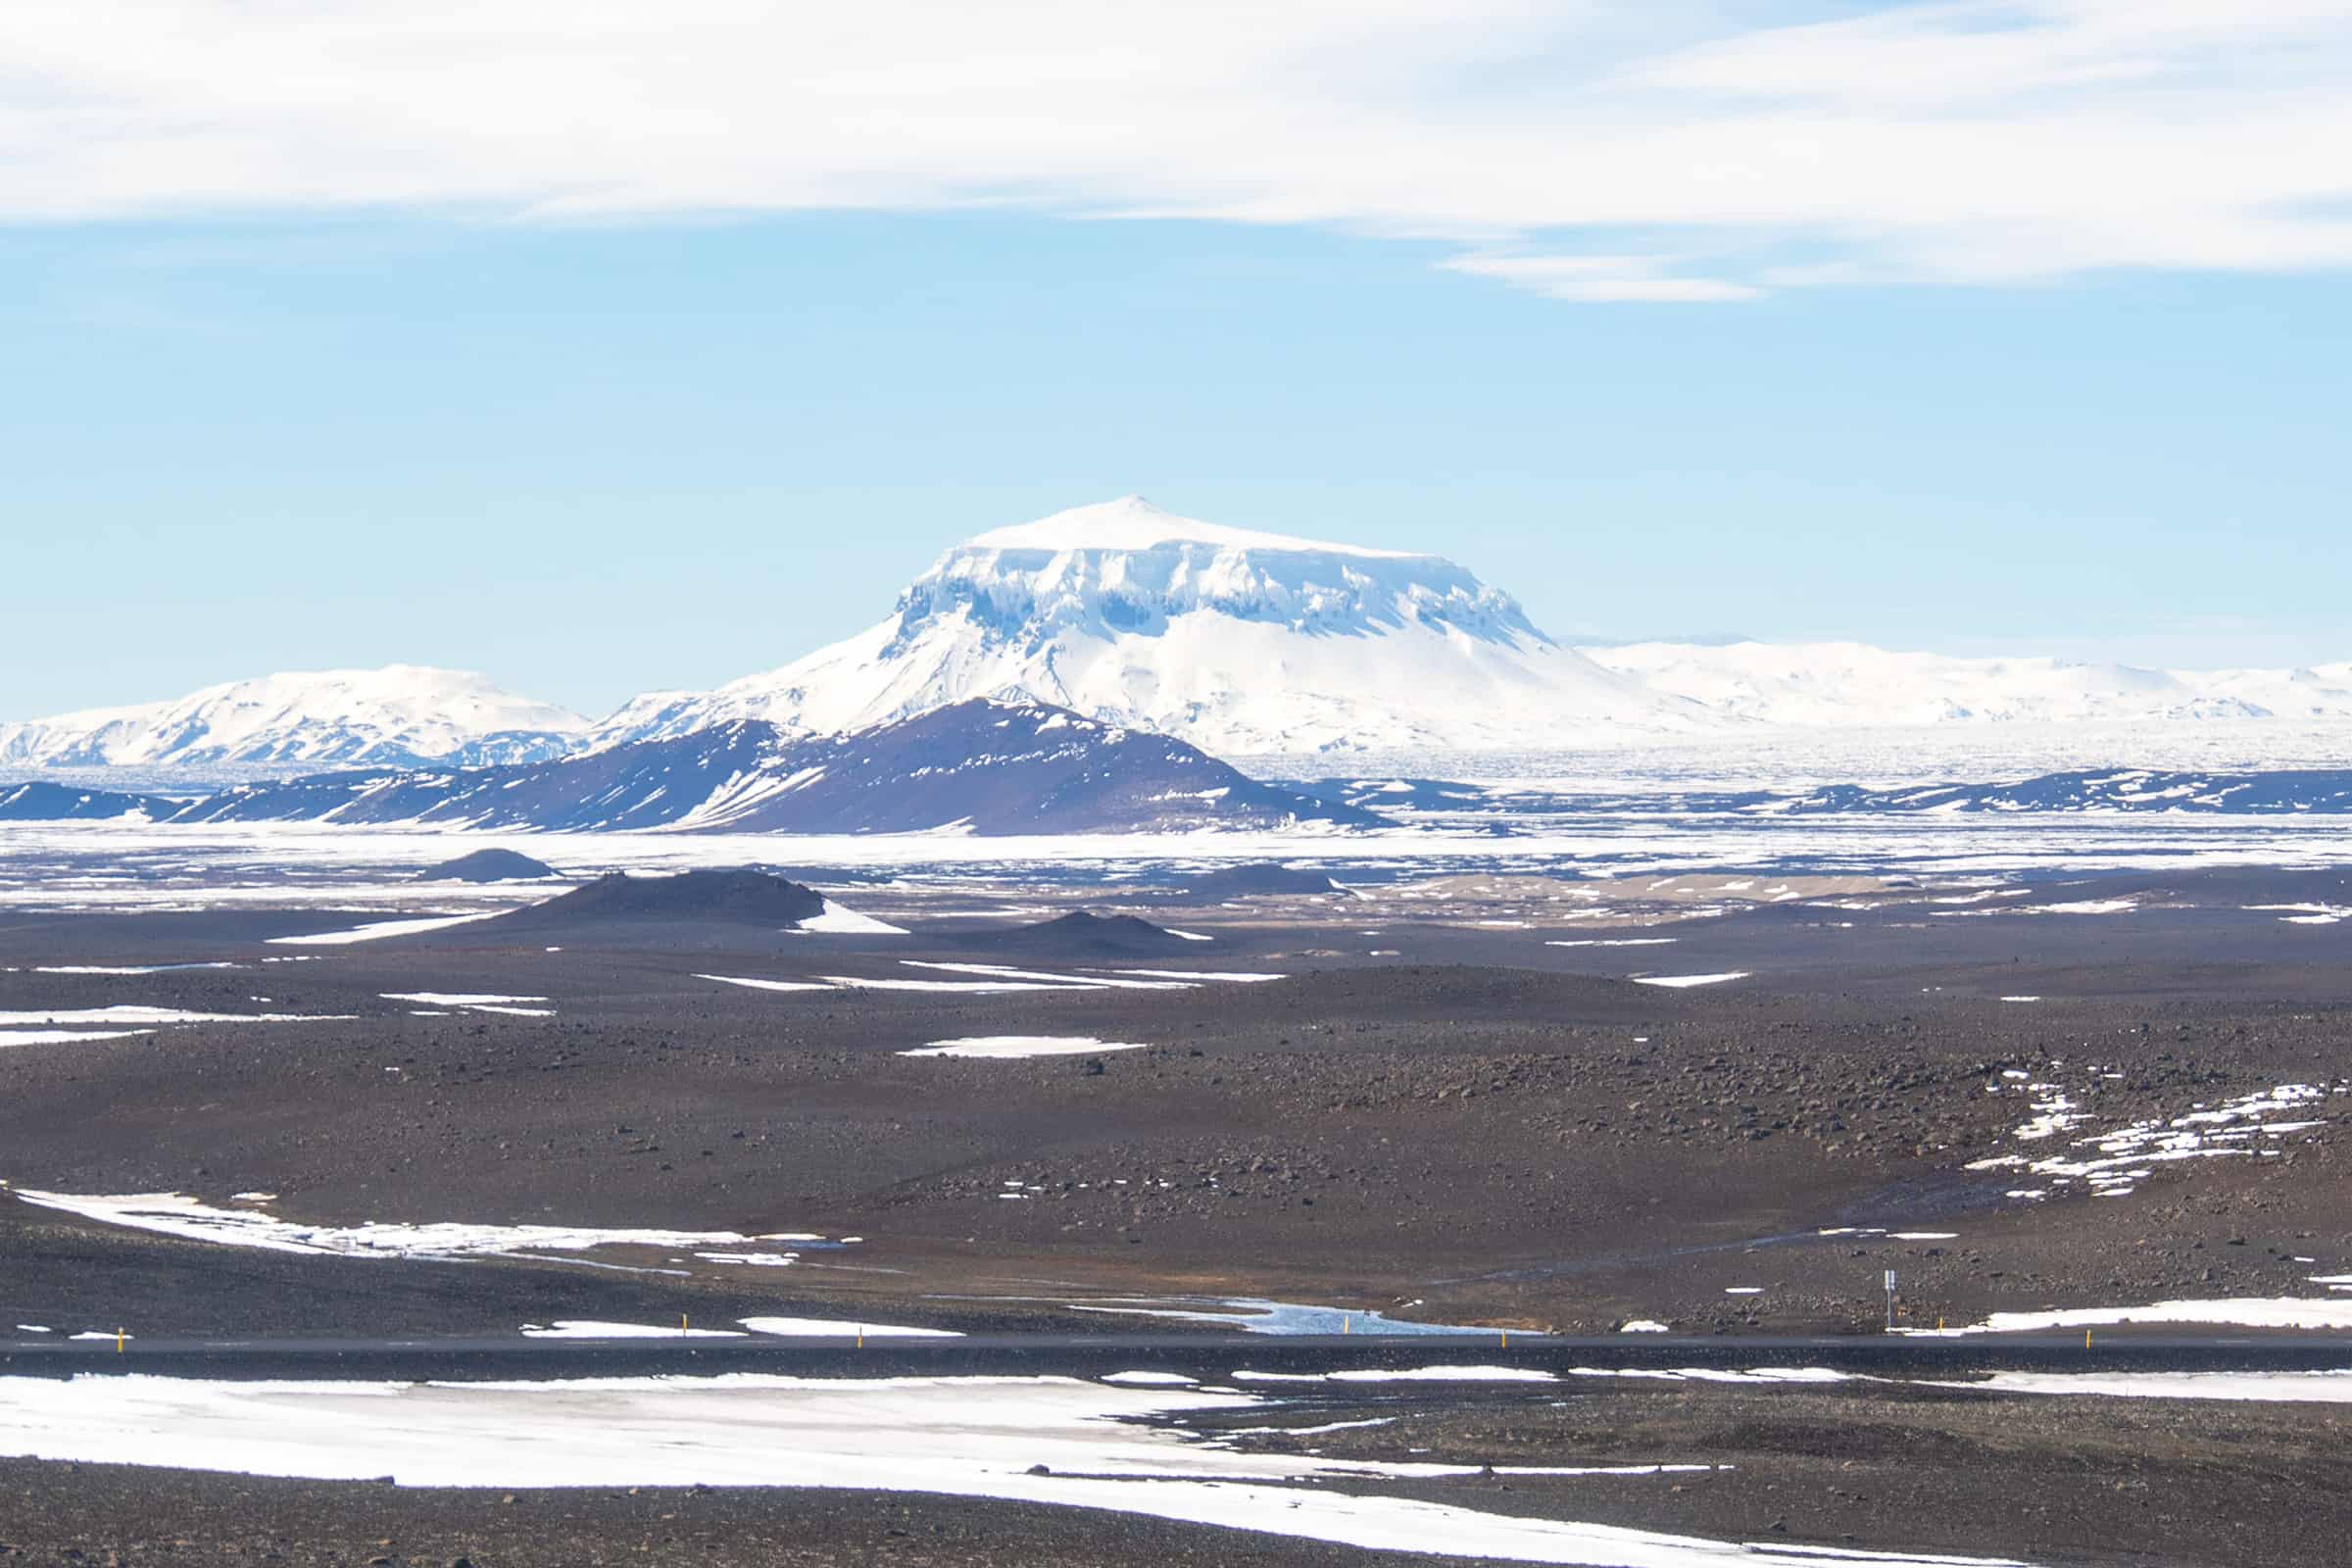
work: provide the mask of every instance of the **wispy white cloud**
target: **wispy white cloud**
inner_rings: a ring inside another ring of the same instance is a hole
[[[719,0],[18,0],[0,10],[0,220],[67,221],[115,216],[330,207],[418,207],[537,220],[833,208],[913,210],[1006,204],[1070,216],[1137,214],[1329,225],[1458,241],[1456,270],[1569,299],[1719,300],[1849,282],[2005,282],[2135,267],[2237,271],[2336,269],[2352,258],[2352,8],[2340,0],[1953,0],[1853,12],[1788,0],[1773,16],[1692,0],[1290,0],[1286,3],[870,0],[855,6]]]
[[[1682,275],[1669,270],[1676,263],[1674,258],[1637,255],[1536,255],[1476,252],[1441,263],[1446,270],[1498,279],[1552,298],[1575,301],[1697,303],[1739,301],[1757,297],[1761,291],[1750,285],[1714,277]]]

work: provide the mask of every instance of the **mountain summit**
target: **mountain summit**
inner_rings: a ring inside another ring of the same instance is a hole
[[[1178,737],[1212,752],[1296,752],[1344,748],[1530,748],[1699,727],[1707,717],[1693,703],[1655,694],[1544,634],[1513,599],[1445,559],[1235,529],[1182,517],[1131,496],[980,535],[952,549],[903,592],[892,615],[858,636],[708,694],[658,694],[635,701],[599,726],[593,744],[619,745],[749,718],[791,731],[833,733],[884,723],[973,697],[1037,702]]]
[[[968,541],[963,549],[1068,552],[1148,551],[1162,545],[1200,545],[1221,550],[1327,555],[1395,560],[1415,559],[1408,555],[1222,526],[1177,515],[1136,494],[1115,500],[1069,509],[1034,521],[994,530]]]

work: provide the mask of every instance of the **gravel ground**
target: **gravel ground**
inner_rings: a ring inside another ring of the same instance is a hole
[[[570,1568],[574,1565],[706,1564],[715,1568],[812,1568],[822,1565],[913,1565],[917,1568],[1441,1568],[1463,1560],[1364,1550],[1133,1517],[986,1500],[918,1497],[887,1493],[659,1489],[497,1493],[270,1480],[122,1467],[0,1461],[0,1561],[142,1567],[172,1563],[331,1565],[336,1568]]]
[[[624,1259],[690,1270],[698,1293],[875,1300],[1159,1291],[1250,1294],[1585,1333],[1646,1317],[1703,1330],[1865,1328],[1881,1315],[1881,1271],[1898,1269],[1911,1321],[2186,1295],[2289,1294],[2309,1274],[2352,1270],[2339,1096],[2294,1115],[2318,1124],[2268,1143],[2276,1155],[2162,1164],[2129,1199],[2005,1199],[2030,1178],[1970,1163],[2059,1149],[2016,1142],[2037,1083],[2058,1083],[2099,1129],[2352,1071],[2344,1004],[2312,996],[2352,970],[2297,971],[2289,1001],[2275,976],[2224,972],[2154,1002],[2070,997],[2055,966],[2003,976],[2035,1005],[1960,995],[1949,972],[1911,970],[1902,1006],[1834,989],[1660,991],[1610,979],[1471,965],[1305,968],[1269,985],[1001,996],[754,992],[698,979],[697,972],[916,974],[876,955],[762,951],[360,949],[282,968],[111,977],[0,974],[0,1011],[139,1004],[216,1010],[355,1014],[348,1021],[188,1025],[146,1038],[0,1051],[0,1174],[24,1187],[80,1193],[279,1194],[272,1211],[295,1219],[589,1224],[863,1236],[864,1246],[748,1281],[689,1256]],[[34,1322],[144,1311],[157,1331],[262,1312],[272,1328],[350,1291],[323,1269],[287,1295],[284,1272],[202,1247],[139,1247],[128,1277],[99,1280],[73,1226],[0,1210],[0,1244],[15,1249],[11,1305]],[[389,1288],[414,1327],[472,1328],[630,1294],[567,1265],[554,1284],[519,1286],[479,1269]],[[943,1038],[1037,1033],[1148,1043],[1150,1050],[1007,1061],[908,1059],[895,1053]],[[391,991],[544,997],[554,1016],[415,1015]],[[678,1288],[635,1286],[650,1307]]]
[[[1908,1323],[2189,1297],[2322,1295],[2311,1276],[2352,1273],[2352,1173],[2338,1148],[2351,1099],[2326,1094],[2253,1155],[2151,1163],[2129,1197],[2009,1198],[2038,1177],[1969,1165],[2299,1083],[2332,1089],[2352,1066],[2352,927],[2287,931],[2240,882],[2118,919],[1770,910],[1669,924],[1678,946],[1611,955],[1543,947],[1546,933],[1383,915],[1378,938],[1325,908],[1185,914],[1219,939],[1186,966],[1284,973],[1271,984],[1005,995],[752,991],[697,977],[954,976],[903,962],[992,961],[935,927],[895,941],[797,938],[712,923],[283,949],[265,939],[361,920],[307,910],[139,916],[14,916],[0,935],[0,1012],[132,1004],[349,1016],[338,1021],[173,1026],[142,1039],[0,1049],[0,1180],[66,1193],[183,1192],[220,1204],[258,1190],[284,1218],[652,1226],[864,1238],[779,1270],[716,1263],[667,1250],[599,1252],[643,1274],[539,1259],[429,1262],[303,1256],[146,1235],[0,1200],[0,1314],[10,1322],[168,1334],[480,1334],[562,1317],[708,1323],[758,1313],[1077,1333],[1136,1325],[1066,1306],[1123,1295],[1264,1296],[1460,1322],[1602,1334],[1635,1317],[1700,1333],[1873,1331],[1884,1269],[1897,1270]],[[2344,1536],[2340,1417],[2328,1410],[1668,1388],[1548,1406],[1424,1407],[1413,1419],[1444,1447],[1487,1456],[1648,1452],[1739,1466],[1682,1491],[1548,1493],[1473,1481],[1446,1499],[1713,1534],[2013,1552],[2049,1562],[2323,1563]],[[36,1560],[415,1562],[1320,1562],[1368,1554],[1025,1507],[808,1494],[441,1494],[13,1462],[0,1467],[0,1539]],[[906,1058],[896,1053],[943,1039],[1006,1034],[1088,1036],[1149,1048],[1009,1062]],[[389,1000],[402,991],[543,998],[548,1017],[480,1012]],[[2054,1091],[2089,1120],[2058,1140],[2022,1145],[2016,1133]],[[38,966],[210,960],[246,967],[130,976],[38,974]],[[1752,978],[1685,991],[1633,984],[1642,966]],[[1029,967],[1152,967],[1025,953]]]

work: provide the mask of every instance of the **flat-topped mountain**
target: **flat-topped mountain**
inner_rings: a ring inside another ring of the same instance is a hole
[[[862,635],[705,695],[662,693],[640,699],[598,726],[593,744],[621,744],[746,718],[808,733],[860,729],[975,697],[1051,704],[1107,723],[1152,729],[1217,752],[1299,752],[1331,747],[1533,747],[1632,732],[1676,733],[1704,725],[1704,711],[1682,699],[1661,697],[1544,635],[1512,599],[1447,560],[1219,527],[1128,497],[981,535],[950,551],[904,592],[891,614]]]

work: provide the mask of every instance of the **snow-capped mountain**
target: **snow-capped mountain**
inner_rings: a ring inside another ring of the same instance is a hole
[[[1845,643],[1772,644],[1743,640],[1572,645],[1539,630],[1515,600],[1445,559],[1239,530],[1179,516],[1131,496],[981,535],[951,550],[904,592],[890,616],[858,636],[709,693],[667,691],[641,696],[596,727],[586,744],[601,748],[750,718],[795,733],[835,733],[892,720],[973,696],[1033,700],[1177,736],[1215,754],[1546,752],[1716,733],[1988,723],[2177,722],[2274,718],[2352,722],[2352,663],[2298,670],[2161,670],[2043,658],[1968,659]]]
[[[1728,719],[1790,728],[1870,727],[1980,722],[2158,722],[2275,718],[2305,720],[2352,720],[2352,663],[2294,670],[2184,671],[2045,658],[1966,658],[1900,652],[1855,643],[1779,644],[1745,641],[1724,645],[1658,642],[1584,649],[1594,662],[1658,692],[1686,698]]]
[[[891,616],[857,637],[708,694],[659,693],[638,699],[597,727],[591,745],[618,745],[749,718],[790,731],[831,733],[883,723],[975,696],[1053,703],[1103,721],[1172,734],[1214,753],[1301,752],[1337,748],[1535,748],[1701,729],[1711,717],[1690,701],[1656,693],[1544,635],[1513,600],[1446,560],[1250,532],[1183,518],[1131,496],[982,535],[951,550],[905,591]]]
[[[1514,599],[1445,559],[1241,530],[1183,517],[1131,496],[980,535],[946,552],[867,632],[710,692],[650,692],[599,723],[500,690],[479,676],[419,667],[275,675],[213,688],[176,701],[0,726],[0,770],[117,768],[124,787],[177,792],[183,775],[249,777],[334,768],[473,767],[536,762],[753,722],[792,737],[851,734],[978,698],[1054,705],[1107,725],[1167,735],[1215,755],[1547,753],[1715,739],[1740,746],[1769,735],[1976,725],[2184,727],[2271,720],[2328,732],[2352,722],[2352,662],[2298,669],[2180,670],[2040,658],[1961,658],[1845,643],[1778,644],[1727,639],[1575,645],[1542,631]],[[2290,760],[2273,751],[2240,762]]]
[[[175,701],[80,712],[0,725],[0,765],[45,767],[129,766],[195,769],[229,766],[488,764],[536,760],[564,755],[575,747],[588,722],[570,711],[505,692],[479,674],[393,664],[380,669],[282,673],[207,688]]]

